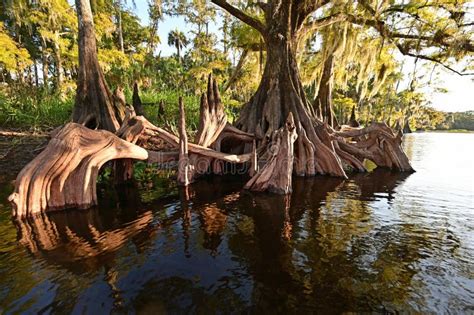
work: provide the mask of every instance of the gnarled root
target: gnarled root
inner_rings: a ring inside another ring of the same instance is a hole
[[[337,143],[340,150],[349,155],[355,157],[361,161],[368,159],[372,160],[377,166],[389,168],[404,172],[409,172],[413,170],[408,158],[401,145],[403,134],[400,130],[396,135],[391,128],[384,123],[374,123],[369,126],[364,128],[352,128],[344,125],[340,131],[334,131],[333,136],[337,137]],[[356,138],[357,142],[348,142],[343,138]]]
[[[119,138],[112,133],[104,130],[95,131],[75,123],[69,123],[62,128],[51,140],[46,148],[19,173],[16,181],[15,192],[8,198],[13,206],[13,216],[18,217],[25,217],[49,210],[54,210],[74,207],[81,208],[87,208],[97,204],[96,181],[100,167],[108,161],[115,159],[130,158],[144,160],[148,158],[148,152],[142,148]]]
[[[177,178],[178,184],[182,186],[186,186],[190,184],[189,176],[192,171],[192,165],[189,164],[188,151],[188,143],[186,131],[184,106],[181,96],[179,99],[179,110],[180,114],[179,127],[179,155],[178,174]]]
[[[285,126],[279,129],[272,134],[272,140],[270,144],[269,152],[271,154],[263,168],[256,174],[247,183],[244,188],[255,191],[267,191],[280,194],[287,194],[292,192],[292,179],[294,156],[294,143],[297,138],[297,134],[293,116],[290,111]]]

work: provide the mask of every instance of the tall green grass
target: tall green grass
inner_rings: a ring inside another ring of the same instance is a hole
[[[179,117],[179,109],[178,104],[179,96],[182,96],[186,115],[186,123],[188,131],[193,131],[197,130],[199,124],[200,102],[200,96],[196,95],[182,95],[179,91],[171,90],[160,90],[148,89],[140,92],[140,98],[144,104],[145,115],[151,122],[159,126],[165,124],[172,125],[176,125]],[[240,110],[240,103],[234,100],[230,100],[226,96],[222,96],[222,101],[229,121],[232,122],[236,119]],[[164,100],[164,107],[165,115],[162,117],[158,117],[159,103]],[[131,104],[132,92],[130,91],[126,91],[127,102]]]
[[[23,90],[12,92],[8,94],[4,91],[0,90],[0,127],[3,128],[30,130],[47,130],[61,125],[70,120],[74,101],[72,97],[66,97],[62,98],[55,94],[49,95],[37,90]]]
[[[29,90],[25,89],[13,91],[7,91],[0,89],[0,128],[9,129],[36,130],[46,130],[54,128],[63,124],[71,120],[72,111],[74,104],[74,99],[73,94],[67,96],[63,96],[33,89]],[[179,116],[178,100],[179,96],[183,96],[186,114],[186,122],[187,128],[190,133],[197,129],[199,124],[200,98],[198,95],[184,95],[178,91],[174,90],[157,90],[151,88],[140,91],[140,97],[144,104],[145,115],[148,120],[159,126],[163,126],[176,127]],[[228,118],[232,122],[237,115],[240,109],[240,104],[236,102],[223,97],[223,101]],[[158,115],[159,103],[163,100],[165,114],[160,117]],[[125,91],[127,103],[132,104],[132,91],[128,90]]]

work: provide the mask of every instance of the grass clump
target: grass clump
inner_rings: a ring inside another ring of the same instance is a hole
[[[7,91],[0,89],[0,128],[31,130],[48,130],[63,124],[71,119],[71,115],[74,102],[73,97],[69,95],[61,97],[56,94],[50,94],[39,89],[33,89],[29,91]]]

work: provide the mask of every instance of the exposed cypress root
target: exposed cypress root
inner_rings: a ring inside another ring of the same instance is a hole
[[[127,126],[123,126],[123,130],[131,136],[129,137],[136,137],[149,144],[160,142],[162,142],[169,148],[179,149],[179,137],[169,132],[162,128],[155,126],[142,116],[136,116],[128,120]],[[210,148],[205,147],[192,143],[188,143],[188,149],[189,153],[197,154],[202,156],[221,160],[226,162],[235,163],[244,163],[250,161],[252,153],[243,154],[239,155],[235,154],[230,154],[216,151]]]
[[[179,158],[178,173],[177,180],[179,185],[184,186],[189,185],[190,181],[189,176],[193,167],[189,164],[188,151],[188,143],[186,131],[185,118],[185,113],[184,106],[181,96],[179,99],[179,110],[180,114],[179,127]]]
[[[220,96],[218,88],[217,81],[210,74],[208,78],[207,92],[202,94],[200,106],[200,121],[198,130],[195,139],[195,143],[203,147],[211,148],[219,152],[222,150],[222,142],[230,140],[236,141],[242,143],[254,141],[254,135],[242,131],[229,124],[224,109]],[[223,160],[210,157],[206,157],[198,154],[190,154],[190,162],[193,166],[193,174],[191,175],[192,181],[201,175],[210,173],[215,174],[223,174]]]
[[[345,125],[338,131],[310,116],[303,105],[301,88],[298,84],[290,87],[284,82],[268,82],[273,95],[256,94],[258,100],[266,102],[260,121],[253,116],[259,114],[257,108],[246,106],[237,126],[247,126],[244,131],[228,124],[219,94],[216,81],[210,76],[208,82],[208,91],[201,99],[200,125],[196,137],[196,144],[187,142],[184,105],[181,98],[179,103],[180,111],[179,136],[153,125],[142,116],[136,116],[134,109],[128,106],[122,124],[115,134],[104,131],[93,131],[81,125],[72,123],[57,131],[44,151],[21,171],[18,177],[15,192],[9,197],[14,207],[14,216],[22,217],[45,211],[72,207],[85,208],[97,204],[95,184],[100,167],[109,160],[125,159],[116,164],[116,172],[123,180],[131,177],[133,159],[146,160],[159,163],[179,160],[178,183],[185,186],[192,182],[201,174],[207,173],[222,174],[224,162],[239,164],[250,162],[251,180],[245,185],[245,189],[286,194],[292,191],[292,174],[304,176],[319,174],[327,174],[346,178],[343,165],[362,172],[366,170],[363,164],[364,159],[370,159],[379,166],[391,168],[401,171],[413,171],[406,155],[401,146],[402,133],[395,134],[385,123],[375,123],[365,128],[353,128]],[[223,142],[231,143],[233,153],[244,144],[253,144],[244,154],[226,153],[222,151]],[[283,127],[277,128],[282,113],[277,111],[280,103],[285,102],[285,111],[288,117]],[[282,89],[294,91],[290,95],[280,94],[280,84]],[[138,97],[138,91],[136,87],[134,96]],[[258,164],[264,166],[258,171]]]
[[[389,168],[404,172],[414,171],[406,155],[401,146],[403,134],[400,130],[396,135],[391,128],[384,123],[373,123],[369,126],[364,128],[358,128],[344,127],[339,131],[334,131],[334,136],[339,137],[338,142],[339,147],[346,152],[362,161],[365,159],[371,159],[377,166]],[[357,138],[357,142],[350,143],[342,140],[340,137],[353,137]]]
[[[18,174],[14,193],[8,197],[13,206],[13,216],[18,217],[23,217],[46,211],[73,207],[80,208],[87,208],[97,204],[96,181],[100,167],[108,161],[113,159],[128,158],[143,160],[149,158],[146,150],[119,138],[110,132],[102,130],[95,131],[75,123],[69,123],[62,128],[51,140],[46,148]]]
[[[251,178],[244,188],[255,191],[267,191],[282,194],[287,194],[292,192],[292,183],[293,163],[294,157],[293,153],[294,149],[294,143],[297,137],[296,128],[294,122],[293,115],[290,113],[287,119],[285,126],[273,133],[269,151],[271,155],[262,169]]]

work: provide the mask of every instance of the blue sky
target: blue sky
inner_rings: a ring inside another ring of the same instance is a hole
[[[426,95],[431,102],[433,107],[440,110],[449,111],[459,111],[474,110],[474,76],[460,76],[446,70],[441,70],[440,80],[441,79],[440,85],[448,90],[448,93],[443,93],[433,92],[432,89],[425,89]],[[167,36],[170,31],[177,28],[186,34],[190,31],[190,26],[186,23],[183,17],[173,17],[165,16],[164,20],[159,25],[158,32],[162,43],[158,46],[157,50],[160,51],[162,56],[168,56],[174,53],[175,49],[167,45]],[[148,5],[146,0],[135,0],[136,6],[132,9],[140,18],[143,25],[148,24],[148,13],[147,11]],[[407,58],[406,63],[408,65],[413,65],[414,58],[400,56],[400,58]],[[220,35],[216,25],[211,25],[210,30],[218,35]],[[413,67],[407,66],[407,73],[411,73]]]

